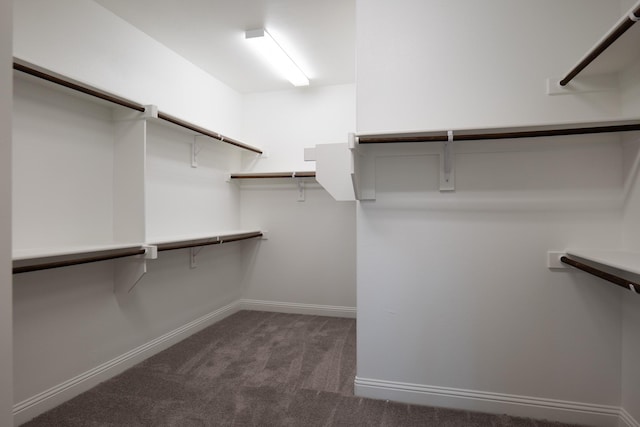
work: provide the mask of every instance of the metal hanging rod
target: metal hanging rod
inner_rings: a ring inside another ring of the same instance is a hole
[[[598,269],[589,265],[580,262],[563,255],[560,259],[561,262],[572,266],[583,271],[608,281],[633,292],[640,293],[640,284]]]
[[[238,241],[260,237],[264,236],[262,232],[251,232],[247,233],[244,233],[203,238],[184,240],[173,242],[155,244],[158,251],[164,251],[212,245],[213,245]]]
[[[416,133],[389,135],[368,135],[358,136],[358,143],[363,144],[392,143],[406,143],[459,141],[529,138],[557,136],[577,135],[634,131],[640,130],[640,123],[635,123],[615,124],[599,126],[592,126],[566,127],[538,129],[510,131],[497,131],[473,133],[466,132],[457,134],[453,131],[451,140],[449,135],[446,131],[438,132],[431,132],[422,134]]]
[[[42,258],[42,261],[31,264],[22,265],[29,261],[23,260],[13,262],[13,274],[17,274],[43,270],[70,266],[109,260],[145,254],[147,249],[140,247],[135,247],[131,248],[125,248],[102,251],[97,255],[87,256],[80,254],[77,257],[69,258],[69,255]]]
[[[158,118],[176,125],[218,140],[222,142],[260,154],[264,152],[258,148],[248,145],[236,140],[218,133],[214,132],[188,122],[182,120],[168,114],[160,112],[158,112]]]
[[[606,35],[604,39],[589,52],[559,83],[562,87],[566,85],[610,46],[623,34],[637,22],[640,18],[640,6],[639,6],[631,12],[631,13]]]
[[[129,100],[82,83],[73,80],[53,72],[18,59],[14,58],[13,67],[16,70],[30,75],[71,89],[97,98],[141,112],[145,112],[145,106],[141,105]]]
[[[231,174],[230,177],[232,179],[257,179],[280,178],[316,178],[316,172],[312,171],[307,171],[305,172],[280,172],[258,173],[239,173]]]

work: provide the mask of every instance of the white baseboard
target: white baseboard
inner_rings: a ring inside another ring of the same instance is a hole
[[[249,299],[241,299],[239,302],[241,310],[265,311],[286,313],[316,315],[333,317],[356,318],[356,307],[354,307],[319,305],[296,303],[269,301]]]
[[[109,361],[51,388],[13,405],[14,425],[19,425],[49,410],[111,378],[118,374],[195,333],[239,311],[238,300],[214,311],[142,345],[131,350]]]
[[[636,422],[625,410],[620,407],[515,395],[460,389],[388,381],[356,377],[355,384],[355,394],[362,397],[403,402],[407,403],[492,413],[504,414],[592,426],[607,427],[638,427]]]
[[[640,427],[640,422],[639,422],[632,417],[624,408],[621,408],[620,413],[620,420],[619,427]]]

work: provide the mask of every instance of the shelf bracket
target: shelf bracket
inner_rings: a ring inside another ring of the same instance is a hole
[[[449,130],[448,132],[448,140],[443,143],[440,158],[440,192],[451,191],[455,191],[455,167],[453,145],[453,131]]]
[[[157,247],[152,245],[144,245],[145,254],[141,255],[123,258],[115,260],[114,269],[114,292],[117,294],[125,294],[130,293],[139,282],[147,271],[147,259],[157,259]]]
[[[194,136],[194,140],[191,145],[191,167],[193,168],[197,168],[198,166],[198,155],[201,150],[201,148],[198,142],[197,137],[198,136]]]
[[[197,257],[198,255],[201,251],[203,247],[202,246],[200,247],[196,247],[190,248],[190,268],[193,269],[197,268]],[[219,241],[219,236],[218,239]]]
[[[300,202],[304,202],[305,200],[305,185],[304,181],[300,180],[299,179],[297,183],[298,189],[298,197],[297,201]],[[294,171],[294,175],[295,177],[295,173]]]

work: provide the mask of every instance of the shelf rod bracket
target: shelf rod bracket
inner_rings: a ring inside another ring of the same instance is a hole
[[[201,148],[197,140],[197,136],[194,136],[194,140],[191,145],[191,167],[193,168],[197,168],[198,166],[198,155],[201,150]]]
[[[147,259],[157,259],[157,247],[153,245],[144,245],[145,253],[137,256],[116,259],[114,266],[114,291],[116,294],[123,295],[130,293],[140,281],[147,271]]]
[[[453,131],[450,129],[447,133],[448,137],[447,141],[443,142],[440,158],[440,192],[451,191],[455,191],[455,167],[453,146],[454,142]]]
[[[190,268],[193,269],[197,268],[197,257],[201,251],[203,247],[201,246],[199,247],[194,247],[190,248]],[[218,239],[219,241],[219,236]]]

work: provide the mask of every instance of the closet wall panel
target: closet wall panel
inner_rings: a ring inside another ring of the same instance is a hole
[[[12,327],[12,292],[10,264],[11,260],[11,169],[11,140],[12,76],[11,68],[12,56],[12,0],[0,0],[0,425],[12,426],[13,382],[13,375],[12,362],[13,358]]]
[[[630,173],[621,135],[593,136],[454,143],[455,192],[438,192],[440,142],[391,147],[366,146],[373,164],[376,201],[358,203],[357,223],[358,367],[356,390],[363,395],[494,412],[504,412],[595,425],[617,425],[622,398],[623,291],[579,272],[548,270],[546,252],[570,247],[618,248],[623,240],[623,203]],[[595,1],[531,2],[488,1],[477,11],[472,1],[442,2],[403,1],[392,4],[377,0],[357,2],[357,132],[401,132],[548,124],[622,118],[623,106],[619,90],[559,97],[546,95],[545,79],[564,73],[619,17],[620,4]],[[580,402],[584,412],[574,412],[566,402]]]

